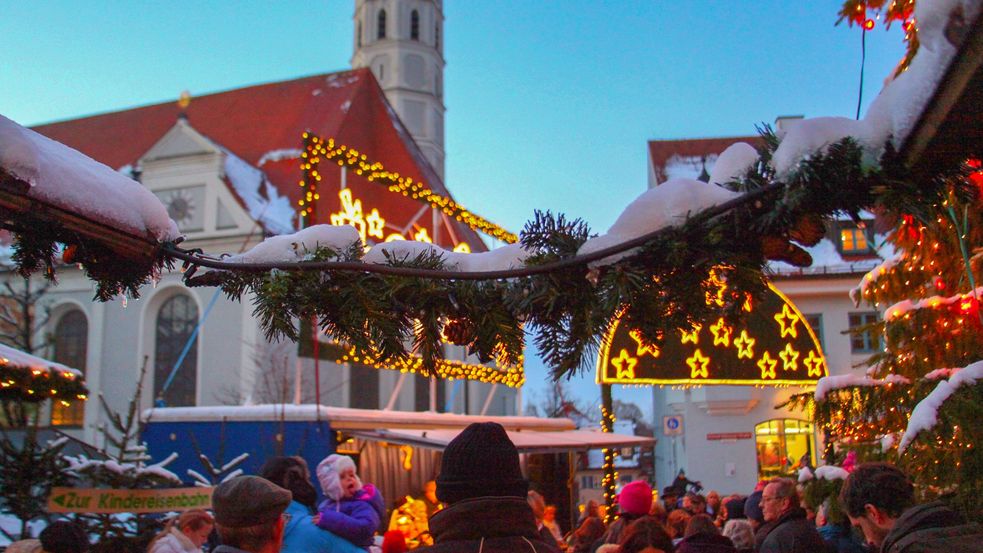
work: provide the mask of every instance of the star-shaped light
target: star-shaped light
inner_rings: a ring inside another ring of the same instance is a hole
[[[698,344],[698,335],[702,328],[702,324],[696,324],[690,332],[681,332],[681,344],[691,343],[695,345]]]
[[[457,253],[470,253],[472,252],[471,248],[469,244],[465,242],[460,242],[454,247],[453,251]]]
[[[817,355],[815,350],[810,350],[808,355],[803,361],[808,370],[808,376],[812,377],[813,376],[822,377],[824,372],[824,361],[822,357]]]
[[[631,379],[635,378],[635,367],[638,361],[637,358],[631,356],[626,349],[622,348],[618,358],[611,360],[611,364],[616,368],[616,379],[626,378]]]
[[[430,238],[426,229],[422,228],[413,235],[413,240],[420,242],[432,243],[432,239]]]
[[[385,219],[381,217],[377,209],[373,209],[365,218],[365,222],[367,227],[367,235],[383,238],[384,232]]]
[[[709,357],[705,357],[699,349],[697,349],[692,357],[688,358],[686,362],[691,369],[691,378],[695,378],[700,377],[705,378],[709,378],[708,366],[710,359]]]
[[[789,335],[796,339],[797,335],[797,331],[795,327],[799,320],[799,316],[785,303],[781,313],[775,315],[774,318],[781,326],[781,337],[784,338]]]
[[[787,343],[784,351],[780,352],[779,355],[783,363],[783,370],[788,371],[796,371],[798,368],[798,360],[800,353],[792,347],[792,343]]]
[[[776,372],[776,367],[778,362],[776,359],[772,359],[767,351],[765,351],[757,364],[761,371],[761,379],[769,378],[773,379],[777,377]]]
[[[724,319],[722,317],[713,325],[711,325],[710,330],[714,338],[713,345],[722,345],[726,347],[730,345],[731,336],[733,329],[725,323]]]
[[[734,344],[738,351],[738,359],[742,358],[753,359],[753,347],[756,341],[754,338],[750,338],[746,330],[742,330],[740,336],[734,340]]]
[[[636,351],[636,355],[640,357],[641,355],[649,354],[656,358],[661,355],[661,351],[659,347],[648,342],[637,329],[634,329],[629,332],[629,336],[636,342],[637,346]]]

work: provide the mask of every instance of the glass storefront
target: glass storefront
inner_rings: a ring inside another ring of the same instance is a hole
[[[763,479],[786,476],[796,476],[796,471],[804,457],[811,466],[816,466],[816,452],[814,434],[814,426],[811,422],[788,419],[775,419],[763,422],[755,426],[755,436],[759,478]]]

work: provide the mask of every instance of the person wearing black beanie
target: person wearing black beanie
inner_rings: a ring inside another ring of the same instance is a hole
[[[435,513],[428,522],[435,544],[418,550],[421,553],[506,553],[519,552],[542,553],[558,553],[558,549],[541,538],[532,510],[526,499],[529,484],[522,476],[517,449],[502,426],[494,422],[472,423],[449,443],[442,456],[441,471],[436,480],[436,496],[448,506]]]

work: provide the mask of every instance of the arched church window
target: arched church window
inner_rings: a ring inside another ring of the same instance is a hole
[[[193,298],[183,293],[168,299],[161,307],[156,318],[154,372],[154,399],[162,397],[166,406],[193,406],[196,402],[197,365],[197,335],[192,341],[191,337],[198,323],[198,310]],[[187,350],[182,359],[182,354],[187,346]]]
[[[814,425],[810,422],[791,419],[774,419],[755,425],[755,441],[759,471],[759,479],[795,476],[801,463],[805,462],[810,466],[816,466],[816,453],[814,445]]]
[[[411,13],[410,28],[410,38],[413,40],[419,40],[419,14],[417,10],[413,10]]]
[[[79,370],[84,374],[86,366],[88,326],[85,314],[79,309],[72,309],[63,315],[58,321],[54,330],[54,348],[53,357],[54,361]],[[78,400],[68,401],[64,403],[60,400],[52,400],[51,424],[55,426],[82,426],[84,417],[84,400]]]
[[[382,39],[386,38],[386,12],[384,9],[379,11],[377,19],[377,38]]]

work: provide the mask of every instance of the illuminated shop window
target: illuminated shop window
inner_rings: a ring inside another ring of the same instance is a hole
[[[816,465],[816,456],[814,444],[814,426],[811,422],[788,419],[775,419],[763,422],[755,426],[755,436],[759,474],[760,479],[785,476],[795,476],[800,462],[805,456],[812,467]]]
[[[840,242],[842,254],[859,254],[868,253],[869,247],[864,230],[854,227],[840,229]]]

